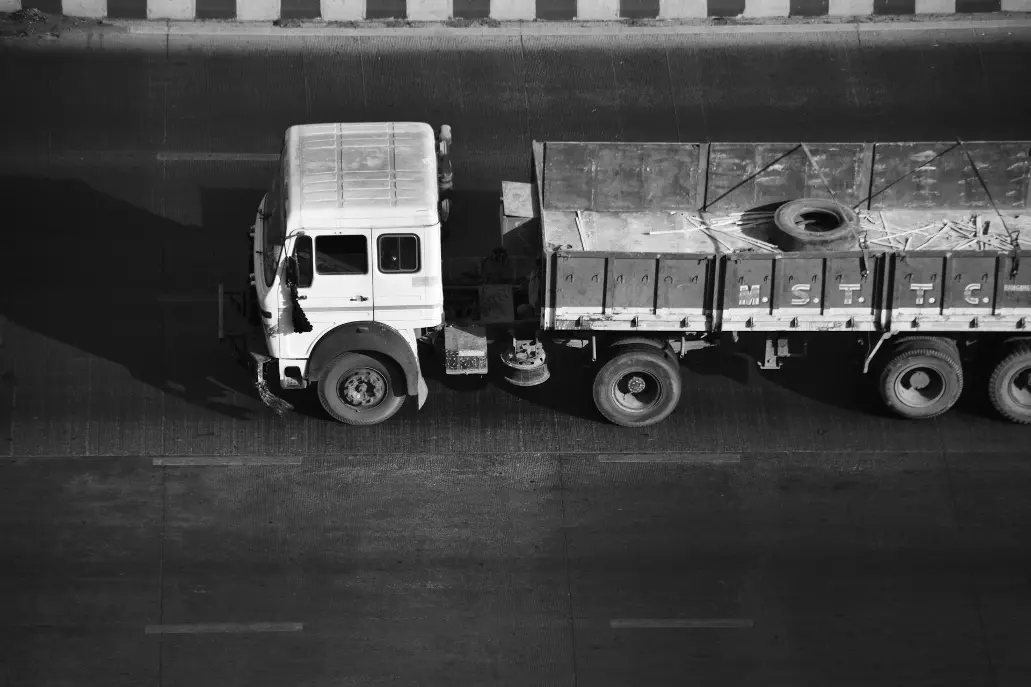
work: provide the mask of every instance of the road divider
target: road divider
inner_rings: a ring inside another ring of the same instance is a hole
[[[399,22],[444,22],[450,26],[463,27],[493,26],[501,22],[522,21],[555,22],[568,21],[589,22],[631,20],[691,20],[715,18],[771,18],[870,17],[960,15],[975,17],[988,13],[1011,12],[1031,12],[1031,0],[320,0],[248,0],[232,3],[221,0],[53,0],[44,4],[48,10],[70,17],[139,20],[233,20],[241,22],[277,22],[288,26],[301,21],[350,22],[374,21]],[[0,0],[0,10],[21,11],[26,0]]]

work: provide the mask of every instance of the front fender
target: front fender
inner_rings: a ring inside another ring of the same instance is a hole
[[[350,323],[336,327],[323,335],[315,345],[310,355],[307,374],[309,381],[317,381],[333,359],[345,352],[367,352],[378,353],[391,359],[398,364],[404,373],[406,386],[404,391],[408,395],[418,395],[421,377],[418,358],[413,346],[400,331],[383,323],[369,321]]]

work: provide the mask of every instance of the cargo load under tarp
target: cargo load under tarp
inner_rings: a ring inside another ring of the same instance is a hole
[[[848,143],[534,143],[534,153],[545,247],[570,251],[676,252],[681,253],[776,252],[780,250],[772,212],[785,201],[803,198],[830,199],[855,209],[861,220],[856,241],[873,251],[912,250],[1007,250],[1018,246],[1031,249],[1031,201],[1029,197],[1029,142]]]
[[[681,331],[703,334],[719,331],[1026,331],[1031,315],[1031,203],[1029,199],[1029,142],[863,143],[534,143],[534,176],[546,268],[542,326],[546,329]],[[798,199],[840,204],[853,216],[854,247],[832,251],[784,250],[786,232],[773,220],[775,211]]]

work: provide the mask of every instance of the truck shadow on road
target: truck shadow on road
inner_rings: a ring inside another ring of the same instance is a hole
[[[0,177],[0,199],[11,216],[0,241],[6,265],[0,273],[0,312],[13,323],[45,338],[123,367],[132,378],[196,406],[242,420],[250,416],[233,392],[261,405],[245,371],[217,341],[216,285],[220,281],[240,280],[244,265],[246,230],[262,194],[260,190],[202,190],[202,226],[181,225],[104,194],[80,180],[8,177]],[[41,341],[41,356],[51,356],[58,371],[63,362]],[[40,368],[42,360],[24,361],[25,368]],[[69,373],[69,385],[82,383]]]
[[[729,385],[752,389],[756,393],[768,393],[776,400],[783,399],[788,403],[793,395],[816,401],[823,406],[869,415],[886,416],[871,379],[862,375],[860,368],[853,365],[856,356],[843,356],[839,350],[811,350],[808,360],[786,360],[780,370],[762,370],[755,352],[728,347],[715,347],[692,352],[685,357],[682,364],[686,386],[690,386],[694,378],[695,383],[708,384],[706,380],[715,377],[721,378],[723,388]]]

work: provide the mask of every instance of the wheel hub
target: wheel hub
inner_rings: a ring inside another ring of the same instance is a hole
[[[635,371],[626,374],[616,381],[612,390],[612,397],[618,405],[630,412],[643,412],[655,406],[660,401],[662,394],[660,385],[650,374],[640,371]]]
[[[646,387],[646,382],[640,377],[635,375],[629,379],[627,383],[628,391],[633,394],[640,394]]]
[[[368,407],[377,404],[384,399],[386,386],[384,380],[376,371],[367,369],[355,371],[342,382],[341,396],[348,405],[359,407]]]
[[[1023,406],[1031,408],[1031,366],[1018,371],[1013,377],[1010,386],[1010,394],[1014,401]]]
[[[930,383],[930,376],[924,371],[918,371],[913,373],[910,379],[910,385],[913,389],[920,390],[926,389]]]
[[[895,394],[898,399],[908,406],[915,408],[926,408],[936,403],[945,395],[947,385],[944,377],[936,370],[925,367],[919,367],[900,374],[895,383]]]

